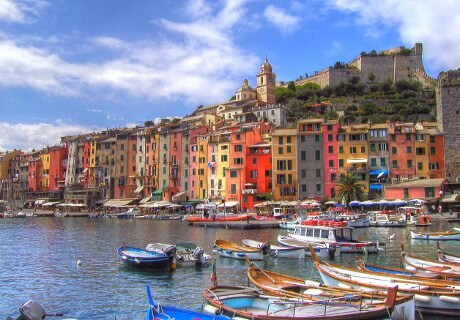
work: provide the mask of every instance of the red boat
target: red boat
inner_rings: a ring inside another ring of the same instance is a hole
[[[191,216],[187,218],[186,217],[186,221],[190,223],[199,222],[216,222],[237,221],[244,221],[252,219],[252,215],[250,214],[216,214],[209,217],[202,217],[201,215],[195,216]]]

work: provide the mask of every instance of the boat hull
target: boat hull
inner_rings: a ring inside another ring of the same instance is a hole
[[[267,247],[266,254],[267,254],[274,258],[302,259],[306,257],[306,252],[304,248],[290,247],[286,247],[274,246],[267,243],[259,242],[254,240],[248,239],[242,239],[243,244],[255,248],[262,249],[268,244],[269,247]]]
[[[251,260],[259,260],[257,261],[263,260],[263,254],[260,249],[252,248],[244,245],[240,245],[235,243],[223,240],[218,239],[214,242],[214,246],[218,254],[223,257],[241,260],[246,260],[247,257]]]
[[[460,232],[447,233],[424,233],[411,231],[411,239],[426,240],[446,241],[447,240],[460,240]]]
[[[340,255],[340,247],[330,247],[325,244],[320,244],[310,243],[298,240],[290,237],[279,235],[278,238],[278,242],[282,245],[288,247],[296,247],[303,248],[307,256],[311,256],[309,249],[308,251],[308,246],[311,245],[318,256],[322,258],[334,258]]]
[[[129,247],[124,246],[117,249],[118,256],[123,263],[128,266],[137,268],[160,269],[171,269],[171,264],[172,258],[164,253],[160,253],[151,251],[144,250],[139,248]]]

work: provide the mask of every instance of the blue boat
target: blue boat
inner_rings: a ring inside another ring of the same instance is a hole
[[[180,308],[162,305],[154,301],[152,297],[149,285],[146,285],[146,289],[148,297],[149,302],[149,306],[146,312],[146,320],[155,320],[153,319],[170,320],[172,319],[179,320],[229,320],[230,318],[220,315],[211,315]]]
[[[172,261],[173,257],[164,252],[156,251],[150,251],[138,248],[126,246],[122,246],[118,248],[117,253],[121,261],[125,264],[129,266],[141,268],[162,269],[170,269],[172,265]]]

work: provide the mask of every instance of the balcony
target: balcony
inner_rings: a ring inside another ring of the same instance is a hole
[[[257,193],[257,189],[242,189],[242,194],[255,194]]]
[[[171,161],[170,164],[172,166],[179,166],[179,162],[177,161]]]
[[[177,180],[178,179],[178,175],[170,175],[170,180]]]
[[[368,169],[366,167],[362,168],[364,167],[349,167],[348,169],[347,167],[347,172],[350,173],[368,173]]]

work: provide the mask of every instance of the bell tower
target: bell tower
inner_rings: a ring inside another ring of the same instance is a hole
[[[272,67],[267,58],[266,58],[263,64],[261,65],[259,73],[257,75],[257,99],[258,103],[265,104],[276,104],[275,87],[275,81],[276,75],[272,71]]]

